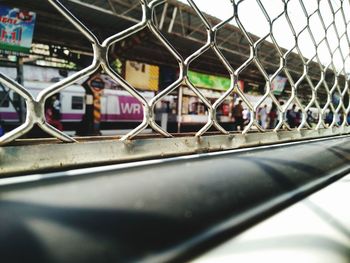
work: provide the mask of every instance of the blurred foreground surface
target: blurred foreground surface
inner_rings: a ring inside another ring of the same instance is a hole
[[[207,253],[193,262],[198,263],[221,262],[221,263],[232,262],[268,262],[273,263],[288,262],[330,263],[329,262],[345,263],[350,262],[350,211],[347,209],[350,196],[349,188],[350,184],[350,174],[342,179],[281,212],[255,226],[231,240]]]

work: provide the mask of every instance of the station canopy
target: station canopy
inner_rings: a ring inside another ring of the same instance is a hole
[[[85,67],[91,59],[92,49],[90,44],[83,35],[79,32],[45,0],[28,1],[20,0],[3,0],[0,4],[37,12],[37,22],[34,34],[33,44],[44,44],[50,47],[50,54],[76,62],[77,67]],[[60,0],[64,5],[90,29],[101,40],[130,27],[140,21],[142,15],[141,6],[138,0]],[[207,35],[204,25],[193,9],[187,5],[174,0],[168,0],[156,8],[156,21],[159,29],[184,58],[190,55],[206,43]],[[176,68],[177,64],[175,59],[149,30],[144,30],[118,43],[110,50],[112,58],[128,59],[147,63],[167,66]],[[249,58],[250,49],[247,39],[237,27],[232,24],[228,24],[219,30],[217,38],[218,47],[235,70]],[[209,74],[228,77],[229,75],[226,69],[213,51],[208,51],[195,60],[191,65],[189,69]],[[264,41],[258,47],[258,57],[268,74],[273,74],[278,69],[280,62],[278,53],[272,42]],[[287,66],[294,80],[297,81],[303,73],[304,67],[302,60],[298,54],[291,52],[287,58]],[[240,74],[240,78],[244,80],[247,84],[251,83],[261,86],[265,85],[265,80],[254,63]],[[321,77],[320,65],[311,61],[308,73],[315,86]],[[221,20],[206,14],[207,19],[213,24],[217,24]],[[335,74],[330,71],[326,75],[326,80],[332,83]],[[254,41],[258,40],[258,36],[250,35]]]

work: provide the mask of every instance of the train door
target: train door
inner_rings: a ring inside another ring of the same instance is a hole
[[[108,121],[108,105],[107,101],[108,96],[106,97],[107,96],[102,96],[101,99],[101,121]]]
[[[7,121],[11,120],[14,116],[12,116],[12,112],[13,113],[10,106],[10,99],[9,97],[10,95],[7,90],[0,90],[0,121]]]
[[[117,117],[120,117],[120,105],[119,98],[117,92],[119,91],[111,90],[107,93],[105,99],[106,97],[106,121],[113,122],[111,121],[116,121],[120,118]]]
[[[20,96],[12,91],[8,91],[8,89],[3,89],[1,90],[0,91],[0,122],[4,122],[19,123],[19,112],[20,100]]]

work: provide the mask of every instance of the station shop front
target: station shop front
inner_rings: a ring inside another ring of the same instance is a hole
[[[179,107],[181,110],[178,115],[178,121],[182,131],[196,131],[203,127],[208,120],[208,110],[204,102],[187,86],[182,86],[179,95],[180,100]],[[212,105],[223,96],[226,91],[230,88],[231,80],[224,77],[211,75],[193,71],[189,71],[189,78],[191,82],[208,101]],[[237,100],[237,96],[231,93],[217,108],[217,119],[224,128],[229,126],[232,122],[231,114],[233,107]],[[244,91],[244,80],[238,81],[238,85],[242,92]]]

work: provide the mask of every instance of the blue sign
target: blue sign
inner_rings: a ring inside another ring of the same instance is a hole
[[[17,8],[13,8],[2,6],[0,6],[0,48],[1,52],[15,54],[28,53],[31,47],[34,29],[36,17],[36,13],[28,11],[21,10]]]

